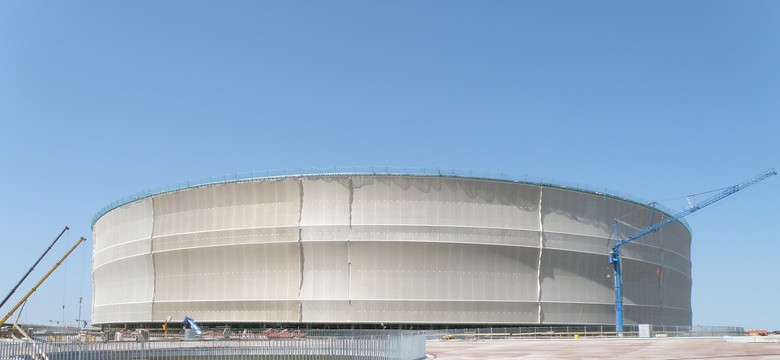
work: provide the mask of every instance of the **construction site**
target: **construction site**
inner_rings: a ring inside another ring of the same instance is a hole
[[[664,352],[664,346],[693,338],[706,350],[716,349],[715,340],[724,347],[721,354],[756,343],[745,356],[780,356],[775,335],[766,330],[692,326],[690,228],[683,218],[778,173],[771,169],[678,212],[631,196],[505,176],[444,171],[440,169],[336,168],[313,170],[255,173],[199,180],[135,194],[107,205],[92,220],[92,325],[68,329],[19,324],[20,307],[86,238],[82,236],[3,318],[0,359],[186,359],[238,357],[244,359],[443,359],[520,358],[518,352],[538,353],[554,341],[557,351],[538,358],[599,358],[593,342],[621,347],[638,347],[636,358]],[[66,226],[1,303],[2,308],[67,230]]]

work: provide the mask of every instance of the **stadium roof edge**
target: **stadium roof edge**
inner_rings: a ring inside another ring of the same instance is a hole
[[[593,194],[628,202],[645,207],[649,207],[654,203],[628,194],[581,184],[573,184],[551,179],[537,178],[526,176],[516,177],[503,173],[479,172],[468,170],[445,169],[437,168],[387,167],[367,167],[300,168],[241,173],[193,180],[147,190],[130,195],[114,201],[100,209],[92,219],[91,228],[105,214],[117,208],[142,199],[173,192],[206,186],[253,181],[306,177],[339,176],[409,176],[458,178],[480,180],[509,182],[550,187]],[[668,208],[656,203],[654,208],[668,216],[673,216],[675,212]],[[686,220],[677,220],[691,233],[690,227]]]

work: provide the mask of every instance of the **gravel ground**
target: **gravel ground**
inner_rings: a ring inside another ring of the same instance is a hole
[[[663,338],[641,339],[602,339],[568,340],[442,340],[428,341],[426,351],[430,359],[453,360],[486,359],[659,359],[679,360],[708,359],[780,359],[780,337],[772,337],[759,342],[752,342],[748,339],[716,338]]]

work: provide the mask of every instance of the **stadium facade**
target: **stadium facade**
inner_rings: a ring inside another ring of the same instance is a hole
[[[93,323],[99,325],[148,324],[189,316],[204,324],[271,324],[388,326],[393,324],[432,326],[599,324],[614,325],[614,282],[607,255],[613,239],[613,220],[619,219],[621,237],[669,217],[669,211],[662,211],[629,197],[542,182],[435,172],[385,171],[240,176],[193,183],[147,192],[113,203],[97,214],[93,222]],[[676,222],[623,248],[625,324],[691,325],[691,233],[686,222]]]

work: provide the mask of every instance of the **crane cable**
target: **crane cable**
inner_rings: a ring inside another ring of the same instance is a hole
[[[79,288],[79,312],[77,321],[77,325],[80,329],[82,320],[81,317],[82,303],[84,291],[84,275],[85,265],[87,261],[87,250],[83,250],[81,254],[82,259],[81,264],[81,268],[79,277],[80,281]],[[84,248],[87,249],[87,247]]]
[[[64,328],[65,324],[65,310],[66,306],[65,306],[67,295],[67,293],[68,263],[66,262],[62,265],[64,265],[63,274],[63,279],[62,302],[62,324],[61,324]],[[72,242],[71,241],[71,236],[72,235],[68,234],[68,243]]]
[[[689,202],[689,208],[693,206],[691,198],[695,203],[695,197],[698,196],[712,193],[722,191],[728,188],[728,187],[721,188],[703,192],[673,198],[662,200],[649,202],[647,205],[651,206],[654,204],[658,204],[663,205],[663,203],[676,200],[685,199]],[[632,215],[641,209],[637,209],[615,219],[617,221],[634,228],[638,230],[639,228],[633,226],[620,220]],[[617,237],[617,234],[614,234],[614,230],[612,230],[611,235]],[[610,242],[608,240],[607,245],[609,246]]]
[[[675,200],[686,199],[694,198],[698,196],[722,191],[730,187],[725,187],[721,188],[708,191],[702,192],[674,198],[657,201],[653,202],[654,203],[659,203],[671,201]]]

